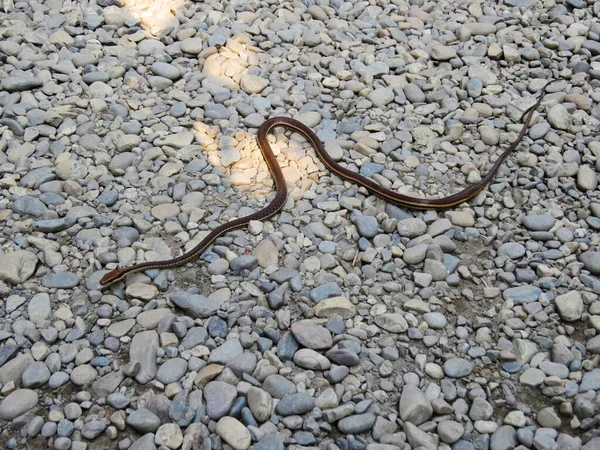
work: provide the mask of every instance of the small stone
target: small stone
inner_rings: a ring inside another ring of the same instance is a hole
[[[246,74],[240,80],[240,88],[248,94],[255,94],[259,93],[269,85],[269,81],[266,79],[258,76]]]
[[[568,322],[576,321],[580,319],[583,313],[584,309],[583,299],[578,291],[571,291],[567,293],[556,297],[555,304],[562,319]]]
[[[437,450],[438,446],[436,440],[424,431],[419,428],[415,425],[409,422],[405,422],[403,426],[404,431],[406,435],[408,442],[414,449],[419,448],[423,448],[427,450]]]
[[[279,402],[276,407],[276,413],[284,416],[295,415],[300,415],[310,411],[313,409],[315,402],[314,398],[310,396],[307,392],[301,392],[284,396]]]
[[[85,423],[82,429],[81,434],[85,439],[92,440],[97,437],[105,431],[107,427],[104,421],[98,420],[92,420],[92,421]]]
[[[156,432],[155,437],[155,444],[159,446],[164,446],[170,449],[174,450],[180,447],[183,442],[183,434],[180,428],[177,424],[172,423],[168,423],[160,426]]]
[[[235,450],[246,450],[250,447],[251,441],[251,436],[249,431],[243,424],[233,417],[223,417],[217,423],[215,431],[221,438]]]
[[[135,430],[141,433],[154,433],[160,427],[161,423],[160,418],[153,413],[147,409],[142,408],[132,412],[127,418],[126,422],[130,426]]]
[[[455,378],[461,378],[470,375],[473,369],[473,364],[470,362],[461,358],[451,358],[444,363],[443,367],[445,375]]]
[[[207,413],[210,418],[214,420],[220,419],[226,415],[233,404],[237,396],[237,390],[231,385],[221,381],[211,381],[205,386],[203,391],[204,395]]]
[[[226,341],[220,346],[216,349],[211,352],[208,359],[208,363],[226,364],[238,356],[242,354],[244,350],[238,339],[233,339]]]
[[[399,403],[399,410],[402,420],[410,422],[416,425],[419,425],[429,420],[433,413],[432,405],[425,395],[417,386],[411,385],[405,385],[403,388],[401,397]]]
[[[186,373],[188,369],[188,365],[187,361],[181,358],[173,358],[168,360],[163,364],[161,365],[156,374],[156,380],[157,380],[165,385],[179,381]]]
[[[456,57],[457,53],[453,47],[447,46],[436,45],[436,46],[432,48],[430,55],[433,60],[440,61],[447,61],[451,59]]]
[[[0,280],[14,285],[22,283],[29,279],[34,274],[38,260],[36,255],[28,251],[16,251],[0,255]]]
[[[553,407],[547,407],[538,411],[536,418],[537,422],[542,426],[548,428],[560,429],[562,422],[560,418],[555,411]]]
[[[356,434],[363,433],[368,431],[372,428],[375,423],[376,417],[374,414],[366,413],[364,414],[359,414],[345,417],[340,420],[337,425],[338,429],[343,433],[350,434]]]
[[[579,256],[579,260],[584,264],[584,268],[589,271],[594,275],[600,275],[600,252],[589,251],[584,253]]]
[[[380,327],[389,332],[396,333],[404,333],[408,328],[408,324],[405,318],[399,313],[385,313],[375,317],[375,323]]]
[[[514,449],[517,445],[517,434],[515,430],[512,426],[504,425],[497,428],[493,433],[490,440],[490,450],[509,450]]]
[[[541,385],[546,377],[543,371],[537,368],[530,368],[521,374],[519,379],[520,383],[531,386],[537,386]]]
[[[372,102],[375,107],[382,107],[392,102],[395,96],[393,90],[390,88],[379,88],[370,92],[366,97]]]
[[[170,295],[169,300],[184,311],[187,314],[194,318],[200,318],[202,319],[207,318],[215,314],[218,309],[217,303],[211,299],[200,295],[179,291]]]
[[[139,364],[139,370],[135,376],[136,381],[141,384],[147,383],[154,379],[157,371],[156,360],[156,352],[159,347],[159,341],[158,334],[152,330],[144,331],[135,335],[131,342],[129,354],[130,363]]]
[[[596,171],[591,167],[585,164],[580,166],[577,175],[577,185],[580,190],[584,191],[594,191],[597,189],[598,183]]]
[[[493,412],[493,407],[484,399],[480,397],[475,397],[469,411],[469,416],[473,421],[482,420],[488,420],[492,416]]]
[[[350,300],[340,296],[341,297],[333,297],[322,300],[314,306],[315,315],[318,317],[330,317],[336,314],[340,316],[344,319],[351,319],[355,314],[356,309]]]
[[[550,124],[556,129],[561,130],[567,130],[570,125],[570,115],[566,108],[561,104],[556,104],[548,111],[547,115],[547,119]]]
[[[47,366],[44,362],[38,361],[28,366],[22,376],[22,381],[23,387],[28,388],[33,388],[43,386],[49,379],[51,375],[50,371]]]
[[[294,336],[299,343],[304,346],[311,349],[316,350],[329,349],[332,345],[332,340],[331,333],[324,327],[316,324],[311,320],[300,320],[292,324],[291,329]]]
[[[248,390],[247,397],[248,405],[253,415],[258,422],[264,422],[271,416],[273,409],[273,400],[270,394],[262,389],[252,387]]]
[[[464,427],[458,422],[451,420],[443,420],[438,423],[437,432],[440,437],[442,441],[448,444],[452,444],[458,441],[463,435],[465,431]]]
[[[71,382],[77,386],[85,386],[91,383],[95,380],[98,375],[97,370],[92,366],[88,364],[84,364],[73,369],[70,376]]]

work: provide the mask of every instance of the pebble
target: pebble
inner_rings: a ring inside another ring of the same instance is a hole
[[[231,417],[223,417],[218,422],[215,430],[218,435],[235,450],[246,450],[250,447],[251,441],[251,435],[247,428],[240,422],[236,419]]]
[[[315,400],[307,392],[301,392],[297,393],[289,394],[281,398],[276,407],[276,413],[282,415],[282,416],[299,415],[306,413],[313,409]]]
[[[444,373],[448,376],[455,378],[461,378],[470,375],[473,369],[473,364],[470,362],[461,358],[451,358],[444,363],[443,367]]]
[[[205,387],[203,391],[206,404],[207,415],[214,420],[219,419],[225,416],[233,404],[237,396],[235,387],[227,383],[220,381],[210,381]]]
[[[30,389],[18,389],[5,397],[0,404],[0,419],[7,421],[9,421],[25,413],[35,407],[38,403],[38,393]]]
[[[556,297],[555,302],[558,311],[562,319],[568,322],[571,322],[579,320],[584,310],[583,300],[580,293],[576,291],[572,291]]]
[[[310,320],[301,320],[303,321],[294,322],[291,327],[291,330],[296,340],[302,345],[308,348],[315,350],[327,349],[332,346],[332,338],[330,333],[326,328],[316,324]]]
[[[433,413],[432,405],[425,395],[417,386],[412,385],[408,385],[403,388],[399,404],[399,410],[402,420],[410,422],[416,425],[419,425],[429,420]]]

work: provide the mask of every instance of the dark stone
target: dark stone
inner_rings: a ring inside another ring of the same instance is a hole
[[[299,344],[292,333],[289,331],[282,336],[277,345],[278,354],[279,358],[283,361],[288,360],[292,360],[293,356],[299,348]]]
[[[5,363],[11,359],[18,353],[20,346],[7,346],[0,348],[0,367],[2,367]]]

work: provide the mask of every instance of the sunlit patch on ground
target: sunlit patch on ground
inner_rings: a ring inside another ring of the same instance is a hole
[[[123,6],[132,16],[136,18],[149,30],[152,35],[157,36],[163,34],[167,34],[173,29],[179,25],[179,21],[177,17],[186,0],[171,0],[165,6],[165,2],[153,0],[125,0]]]

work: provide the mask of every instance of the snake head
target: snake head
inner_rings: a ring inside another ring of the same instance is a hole
[[[123,277],[126,272],[126,269],[115,269],[107,273],[100,279],[100,283],[101,285],[106,286],[115,282],[119,280]]]

